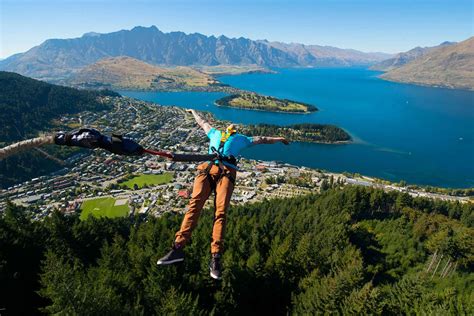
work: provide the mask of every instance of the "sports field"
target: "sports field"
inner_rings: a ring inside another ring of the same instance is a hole
[[[168,183],[172,180],[173,176],[171,173],[165,173],[157,175],[151,174],[143,174],[136,176],[133,178],[122,183],[120,184],[126,186],[131,189],[133,189],[135,184],[137,184],[138,188],[142,188],[146,183],[149,187],[150,186],[158,185]]]
[[[128,201],[124,199],[122,200],[117,200],[110,197],[104,198],[99,198],[91,200],[87,200],[82,203],[81,208],[82,212],[80,216],[81,221],[85,219],[90,215],[97,217],[107,217],[111,218],[116,217],[123,217],[129,215],[129,210]]]

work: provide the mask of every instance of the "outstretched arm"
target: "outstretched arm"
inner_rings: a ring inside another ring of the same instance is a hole
[[[289,143],[289,142],[286,138],[282,137],[276,137],[258,136],[254,136],[253,139],[253,144],[273,144],[278,142],[282,142],[283,144],[288,145]]]
[[[191,109],[192,110],[185,110],[188,112],[192,114],[197,123],[204,131],[207,135],[211,128],[212,128],[210,124],[199,115],[195,110]]]

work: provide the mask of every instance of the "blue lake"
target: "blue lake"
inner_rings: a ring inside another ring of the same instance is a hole
[[[219,77],[221,81],[236,87],[268,95],[315,104],[320,111],[310,114],[286,114],[216,107],[213,102],[226,94],[186,92],[175,93],[119,91],[124,95],[165,105],[172,105],[212,112],[218,118],[240,123],[267,123],[284,125],[306,122],[335,124],[349,132],[355,140],[353,144],[337,145],[294,143],[287,147],[279,144],[251,147],[242,154],[246,157],[267,160],[277,160],[299,165],[339,172],[348,171],[395,181],[405,180],[409,183],[447,187],[474,187],[474,92],[433,88],[388,82],[376,77],[381,73],[364,69],[347,68],[341,69],[328,68],[324,69],[279,69],[277,74],[255,74]]]

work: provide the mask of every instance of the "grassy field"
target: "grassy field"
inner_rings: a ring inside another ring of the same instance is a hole
[[[168,183],[172,180],[173,176],[171,173],[165,173],[157,175],[151,174],[144,174],[136,176],[133,178],[122,183],[120,184],[126,186],[131,189],[135,189],[134,188],[135,183],[138,187],[138,188],[142,188],[146,183],[149,187],[150,186],[158,185]]]
[[[128,201],[121,205],[115,205],[116,199],[109,197],[104,198],[99,198],[91,200],[87,200],[82,203],[81,208],[82,212],[80,216],[81,221],[85,219],[90,215],[97,217],[107,217],[111,218],[116,217],[122,217],[127,216],[129,212]]]

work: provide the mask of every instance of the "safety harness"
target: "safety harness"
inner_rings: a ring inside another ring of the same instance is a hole
[[[200,174],[204,174],[209,182],[212,190],[215,194],[216,186],[223,177],[227,177],[234,186],[236,180],[231,174],[224,166],[226,166],[235,170],[238,170],[237,164],[237,160],[233,155],[225,156],[223,153],[224,145],[235,132],[231,133],[231,134],[227,133],[222,137],[218,149],[213,146],[211,148],[212,153],[215,155],[215,159],[209,161],[205,169],[200,172]],[[219,170],[218,176],[216,181],[213,181],[210,171],[214,165],[218,166]]]

